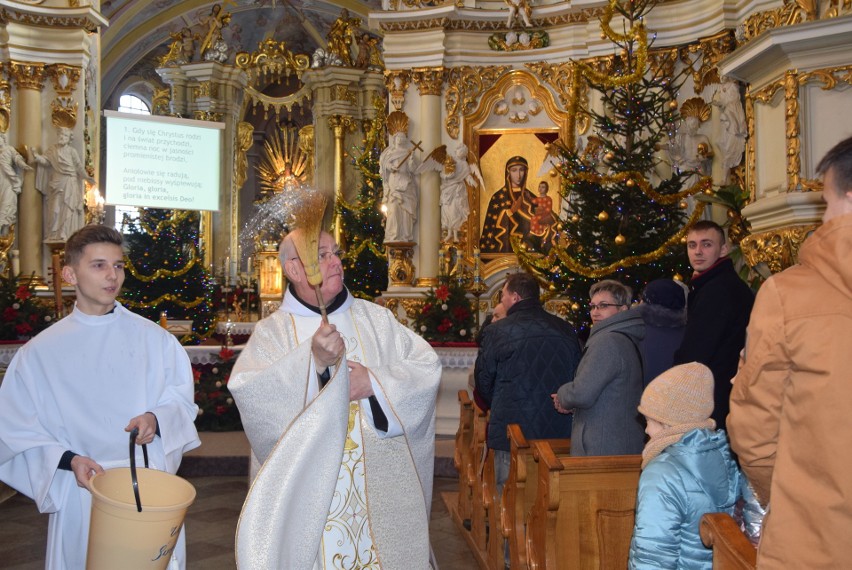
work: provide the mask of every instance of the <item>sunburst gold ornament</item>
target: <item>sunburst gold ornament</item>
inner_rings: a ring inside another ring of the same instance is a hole
[[[622,245],[626,242],[626,238],[622,234],[618,234],[615,238],[614,241],[616,245]]]
[[[609,214],[605,211],[601,211],[597,216],[600,221],[605,221],[609,219]]]

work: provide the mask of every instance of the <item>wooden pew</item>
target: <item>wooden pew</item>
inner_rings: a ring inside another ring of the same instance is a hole
[[[489,541],[489,564],[491,568],[502,570],[504,559],[504,542],[508,541],[511,570],[524,570],[528,568],[526,552],[526,518],[534,502],[537,485],[536,470],[532,444],[535,440],[527,440],[518,424],[510,424],[507,429],[511,455],[509,473],[495,517],[499,516],[501,534],[499,540]],[[570,438],[541,440],[548,442],[557,456],[568,456],[570,452]]]
[[[486,550],[489,524],[488,515],[488,506],[486,500],[483,479],[487,476],[486,467],[489,462],[485,461],[487,448],[486,433],[488,414],[475,405],[473,405],[474,412],[471,447],[473,467],[470,483],[472,491],[471,504],[471,528],[470,536],[475,556],[482,558]],[[493,479],[493,460],[490,471]]]
[[[459,495],[457,509],[458,516],[463,521],[467,521],[470,525],[472,496],[472,482],[474,478],[475,463],[472,457],[472,446],[474,416],[473,403],[466,390],[459,390],[458,395],[460,410],[460,416],[459,427],[455,438],[454,465],[459,475]]]
[[[531,570],[592,569],[624,569],[627,565],[630,542],[632,535],[641,459],[640,455],[591,457],[557,457],[547,441],[536,441],[533,445],[534,456],[538,463],[536,500],[527,520],[527,556]]]
[[[753,570],[757,567],[756,560],[757,552],[755,548],[731,516],[725,513],[710,513],[702,516],[699,527],[699,532],[703,543],[713,550],[713,570]]]

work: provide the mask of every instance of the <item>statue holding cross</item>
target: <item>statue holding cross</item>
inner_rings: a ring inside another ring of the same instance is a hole
[[[391,134],[389,145],[381,154],[379,162],[383,185],[383,193],[382,204],[387,216],[385,228],[385,243],[414,242],[414,222],[416,218],[418,199],[418,179],[416,172],[420,162],[414,154],[415,150],[423,151],[419,143],[412,143],[403,129]]]

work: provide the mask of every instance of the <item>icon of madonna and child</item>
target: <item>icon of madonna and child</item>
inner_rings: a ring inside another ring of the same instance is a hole
[[[527,187],[529,165],[527,159],[522,156],[513,156],[506,161],[504,173],[504,185],[492,195],[489,201],[482,228],[479,245],[482,254],[513,254],[511,237],[516,234],[535,251],[546,252],[551,248],[556,219],[553,214],[553,200],[549,195],[549,184],[545,181],[540,181],[536,194]]]

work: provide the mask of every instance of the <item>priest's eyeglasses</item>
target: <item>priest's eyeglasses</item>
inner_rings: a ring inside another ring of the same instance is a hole
[[[619,307],[624,305],[622,304],[618,304],[612,303],[602,302],[598,304],[589,304],[589,311],[600,310],[605,310],[610,307]]]
[[[341,260],[345,252],[341,249],[337,249],[332,251],[326,251],[320,252],[318,256],[319,262],[330,262],[333,256]]]

